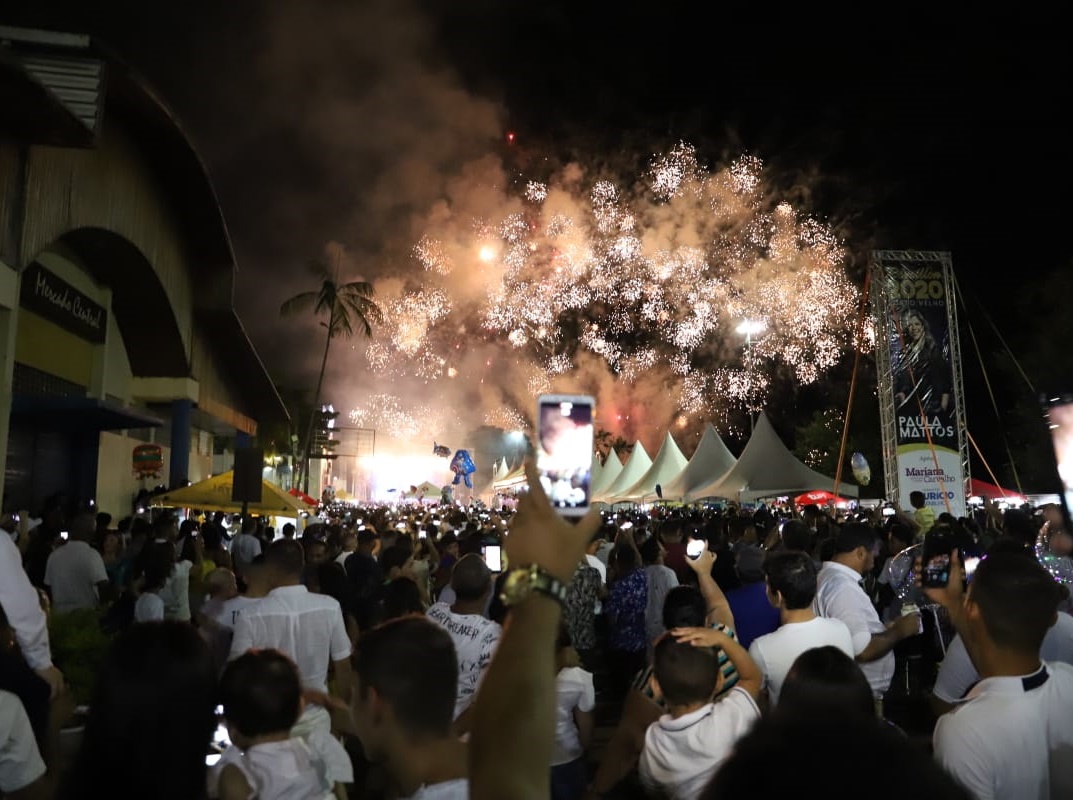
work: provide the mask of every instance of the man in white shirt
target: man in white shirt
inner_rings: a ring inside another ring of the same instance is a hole
[[[246,609],[237,617],[230,655],[232,660],[252,648],[273,648],[289,656],[297,666],[304,688],[327,693],[329,665],[334,671],[332,693],[349,703],[352,671],[350,663],[351,647],[339,602],[329,596],[310,592],[301,583],[304,567],[303,547],[295,541],[279,539],[267,548],[264,562],[274,588],[262,600]],[[344,749],[331,735],[330,713],[321,706],[309,702],[291,735],[305,737],[310,746],[328,762],[332,783],[353,783],[353,765]]]
[[[918,634],[921,619],[918,613],[906,615],[887,625],[883,623],[860,583],[864,575],[872,570],[878,547],[878,536],[872,527],[863,523],[849,523],[841,528],[835,540],[835,553],[831,561],[825,562],[820,570],[813,610],[817,616],[840,620],[845,623],[851,634],[854,653],[879,702],[888,690],[894,673],[895,661],[893,649],[898,642]]]
[[[254,535],[257,524],[255,518],[248,518],[242,521],[241,532],[232,539],[230,550],[234,571],[239,578],[244,580],[244,572],[255,557],[262,554],[262,546],[260,540]]]
[[[70,521],[68,542],[60,546],[49,555],[46,565],[44,581],[50,592],[53,612],[59,614],[80,609],[96,609],[101,601],[111,599],[110,583],[102,557],[90,544],[95,531],[96,518],[89,514],[79,514]]]
[[[981,678],[970,658],[963,639],[958,634],[947,649],[931,694],[932,706],[938,716],[950,711]],[[1040,651],[1040,659],[1046,662],[1058,662],[1073,665],[1073,615],[1059,611],[1055,623],[1046,631]]]
[[[450,584],[455,596],[453,606],[439,601],[427,610],[427,617],[445,629],[454,643],[458,662],[458,682],[455,707],[456,731],[464,734],[467,722],[460,719],[475,697],[483,674],[491,660],[497,646],[501,632],[500,625],[486,618],[483,613],[492,588],[491,572],[480,556],[472,553],[461,558],[454,566]]]
[[[1030,554],[994,553],[981,561],[965,594],[963,576],[955,550],[949,580],[945,588],[924,588],[929,598],[945,607],[981,678],[955,710],[940,717],[933,734],[934,752],[940,763],[979,800],[994,798],[1073,798],[1073,714],[1068,713],[1073,690],[1073,666],[1040,661],[1040,648],[1048,630],[1066,593]]]
[[[37,591],[31,583],[22,565],[21,555],[10,537],[0,535],[0,607],[4,610],[22,655],[28,666],[49,684],[50,693],[53,697],[65,688],[63,676],[52,663],[47,621]]]
[[[851,658],[855,655],[850,631],[841,620],[816,617],[811,607],[817,588],[817,572],[811,556],[805,552],[783,551],[774,553],[767,558],[764,565],[769,603],[780,611],[780,626],[776,631],[756,638],[749,647],[749,654],[760,669],[770,705],[776,706],[785,676],[799,655],[809,649],[831,645],[838,648]]]
[[[226,567],[221,567],[210,572],[205,581],[208,597],[201,610],[202,615],[233,632],[239,616],[243,610],[259,603],[262,598],[239,594],[235,573]],[[250,569],[257,569],[252,564]]]
[[[354,723],[366,757],[373,763],[382,765],[390,777],[401,800],[466,800],[469,796],[468,767],[468,746],[452,731],[458,675],[454,644],[442,627],[428,620],[410,616],[392,620],[363,633],[356,657],[355,688],[352,704]]]

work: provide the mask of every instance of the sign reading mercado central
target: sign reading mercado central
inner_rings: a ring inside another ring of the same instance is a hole
[[[920,491],[936,514],[947,511],[958,517],[966,513],[966,466],[960,368],[952,274],[948,254],[892,251],[877,252],[874,289],[882,295],[878,299],[880,347],[884,349],[883,367],[888,370],[880,382],[882,404],[889,434],[893,428],[892,447],[885,446],[889,489],[895,489],[901,506],[913,513],[909,500],[910,492]]]

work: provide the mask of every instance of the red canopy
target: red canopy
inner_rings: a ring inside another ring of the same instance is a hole
[[[826,490],[814,490],[800,495],[794,498],[795,505],[808,505],[813,504],[820,505],[844,503],[848,502],[845,498],[841,498]]]
[[[298,498],[308,505],[315,506],[319,505],[319,501],[313,498],[296,488],[292,488],[288,493],[293,496]]]
[[[974,497],[985,497],[993,500],[995,499],[1006,498],[1020,500],[1024,500],[1024,496],[1018,492],[1013,490],[1005,489],[996,485],[972,478],[970,481],[970,495]]]

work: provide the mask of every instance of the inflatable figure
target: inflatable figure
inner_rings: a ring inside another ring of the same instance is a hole
[[[434,448],[433,452],[435,456],[439,456],[445,458],[450,457],[450,448],[444,445],[440,445],[434,441]]]
[[[870,467],[866,459],[863,454],[859,452],[852,453],[850,462],[853,475],[860,485],[865,486],[869,484],[870,480]]]
[[[455,475],[451,485],[458,485],[460,481],[464,481],[466,487],[472,489],[473,485],[470,475],[476,471],[475,465],[468,451],[464,449],[456,450],[449,467]]]

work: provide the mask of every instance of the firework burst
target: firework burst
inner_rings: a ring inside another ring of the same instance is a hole
[[[453,219],[417,241],[412,254],[423,268],[420,284],[387,302],[385,329],[367,348],[371,371],[385,379],[416,377],[425,382],[492,383],[492,359],[467,364],[465,354],[475,347],[495,350],[495,377],[511,383],[484,422],[522,429],[526,418],[511,399],[548,390],[582,363],[604,365],[601,390],[629,394],[641,382],[654,378],[670,401],[665,425],[686,418],[725,418],[728,408],[762,408],[773,375],[780,368],[802,384],[818,380],[854,343],[853,320],[861,297],[844,271],[845,250],[832,229],[783,200],[765,195],[762,161],[747,155],[720,169],[703,168],[692,145],[681,143],[654,159],[639,180],[621,183],[599,175],[585,181],[575,164],[547,181],[520,179],[516,195],[502,196],[503,213]],[[382,411],[391,427],[410,432],[428,420],[397,399],[395,407],[382,395],[354,412],[362,419]],[[767,329],[746,348],[735,328],[744,319],[763,320]]]

